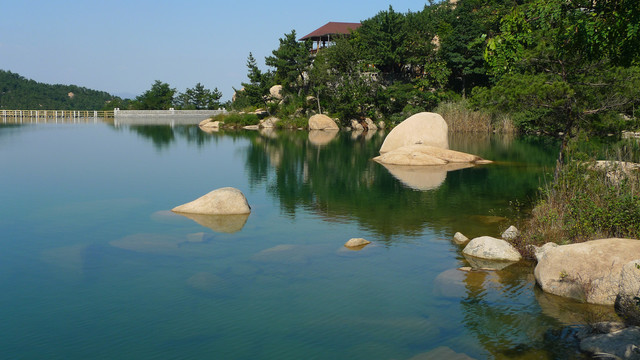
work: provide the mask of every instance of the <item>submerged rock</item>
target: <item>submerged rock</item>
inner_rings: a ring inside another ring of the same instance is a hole
[[[506,261],[502,260],[500,261],[480,258],[463,254],[464,257],[470,265],[473,270],[483,270],[494,271],[501,270],[507,267],[516,263],[515,261]]]
[[[640,360],[640,327],[635,326],[620,330],[612,333],[595,335],[584,339],[580,342],[580,350],[591,353],[600,357],[608,355],[607,358]]]
[[[240,190],[230,187],[225,187],[213,191],[191,202],[173,208],[172,211],[182,213],[219,215],[240,214],[249,214],[251,210],[246,198]]]
[[[430,351],[413,356],[408,360],[439,360],[443,359],[452,360],[472,360],[474,359],[463,353],[458,353],[454,351],[450,348],[445,346],[440,346]]]
[[[488,236],[482,236],[471,240],[463,250],[463,254],[478,258],[499,261],[509,261],[516,262],[521,260],[521,255],[513,246],[506,241]]]
[[[396,126],[387,136],[380,149],[380,153],[383,154],[401,147],[418,144],[429,145],[445,149],[448,149],[448,128],[447,124],[441,115],[435,113],[424,112],[413,115]]]

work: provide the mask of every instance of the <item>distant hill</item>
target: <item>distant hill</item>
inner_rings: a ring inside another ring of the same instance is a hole
[[[23,77],[18,74],[3,70],[0,70],[0,109],[23,110],[36,110],[40,109],[53,110],[100,110],[110,101],[118,98],[106,92],[89,89],[73,85],[55,85],[40,83]]]

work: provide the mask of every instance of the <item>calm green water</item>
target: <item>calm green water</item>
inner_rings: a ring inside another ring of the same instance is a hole
[[[0,126],[0,359],[408,359],[443,346],[475,358],[569,358],[578,356],[565,325],[570,324],[562,303],[537,291],[529,264],[514,265],[502,271],[465,273],[455,269],[467,265],[450,239],[457,230],[469,236],[497,235],[510,224],[503,217],[520,217],[554,163],[556,145],[537,139],[464,137],[451,140],[451,147],[498,161],[493,165],[447,172],[411,173],[388,169],[370,160],[376,155],[385,135],[354,136],[344,132],[332,139],[305,132],[260,133],[248,132],[205,134],[193,126],[114,127],[101,124]],[[232,223],[203,225],[191,219],[170,213],[169,209],[226,185],[243,190],[253,208],[250,217]],[[347,251],[342,245],[351,237],[365,237],[374,243],[360,251]]]

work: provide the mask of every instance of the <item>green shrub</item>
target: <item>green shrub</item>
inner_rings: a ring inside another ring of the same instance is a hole
[[[541,245],[547,242],[562,244],[580,242],[600,238],[617,237],[640,238],[640,175],[638,170],[623,170],[620,164],[612,164],[605,168],[597,168],[594,161],[587,161],[583,155],[574,157],[570,162],[562,167],[556,183],[548,185],[542,192],[541,199],[532,211],[532,215],[523,230],[522,238],[517,244],[522,249],[530,244]]]

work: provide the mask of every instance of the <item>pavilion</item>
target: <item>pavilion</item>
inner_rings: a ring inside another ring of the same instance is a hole
[[[361,25],[361,23],[331,22],[328,23],[305,36],[299,39],[301,41],[311,40],[313,42],[313,46],[310,52],[314,53],[323,48],[330,46],[331,41],[337,37],[350,35],[352,31],[358,29]]]

